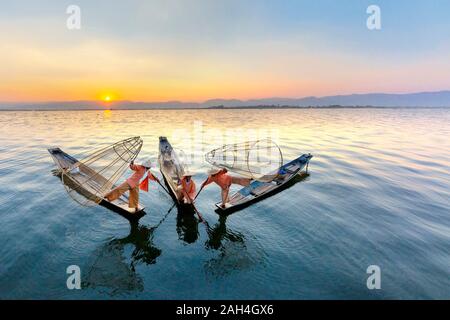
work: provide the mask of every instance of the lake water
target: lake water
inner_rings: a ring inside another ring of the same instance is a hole
[[[0,276],[0,298],[50,299],[232,299],[417,299],[450,298],[450,109],[320,109],[286,110],[224,110],[0,112]],[[104,207],[81,207],[69,197],[58,179],[52,175],[53,162],[46,148],[57,146],[80,159],[97,148],[136,135],[143,137],[144,145],[139,158],[156,157],[159,135],[167,136],[175,148],[182,149],[192,162],[190,168],[199,172],[195,179],[198,185],[205,179],[204,153],[229,141],[269,136],[279,143],[285,161],[309,152],[314,155],[307,176],[283,192],[226,217],[220,217],[214,210],[214,203],[221,199],[218,187],[212,185],[203,191],[197,201],[197,207],[209,224],[208,229],[194,218],[181,215],[175,210],[166,215],[173,202],[159,187],[153,186],[148,194],[141,192],[141,200],[147,207],[147,213],[136,226]],[[82,290],[68,290],[66,269],[70,264],[81,267]],[[369,290],[366,285],[369,265],[378,265],[381,271],[381,290]]]

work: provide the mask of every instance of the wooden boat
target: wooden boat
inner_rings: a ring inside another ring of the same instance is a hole
[[[282,166],[278,170],[267,174],[270,176],[276,176],[276,178],[268,182],[264,182],[257,180],[250,183],[250,185],[241,189],[229,197],[230,198],[223,209],[221,205],[221,201],[215,204],[219,213],[230,213],[241,209],[247,206],[270,196],[281,190],[300,173],[303,168],[308,165],[309,161],[313,156],[310,154],[305,154],[297,158]]]
[[[73,167],[80,162],[75,158],[66,153],[59,148],[53,148],[48,150],[54,161],[57,167],[55,175],[61,178],[63,172],[65,172],[63,182],[64,183],[84,197],[109,209],[119,214],[128,219],[138,219],[145,214],[143,205],[139,204],[138,211],[135,210],[128,207],[128,197],[124,194],[118,199],[110,202],[103,198],[98,198],[95,184],[102,185],[107,180],[100,174],[95,174],[95,179],[91,179],[89,184],[80,185],[78,181],[80,181],[77,176],[89,175],[92,176],[92,169],[84,165],[79,165],[77,170],[73,172],[67,172],[68,169]]]
[[[166,137],[159,137],[159,153],[158,160],[161,173],[164,178],[165,183],[168,187],[171,196],[179,208],[184,212],[194,213],[194,209],[192,204],[187,204],[182,201],[179,201],[178,198],[177,188],[184,174],[185,169],[178,156],[171,145]]]

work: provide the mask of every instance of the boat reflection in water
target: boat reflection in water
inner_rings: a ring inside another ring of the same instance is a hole
[[[155,264],[162,251],[153,244],[154,233],[169,215],[170,210],[158,224],[150,228],[140,224],[136,221],[130,221],[131,232],[127,237],[111,240],[94,251],[93,257],[89,263],[89,268],[83,280],[83,287],[101,289],[107,291],[111,295],[125,294],[134,291],[144,291],[144,284],[142,278],[137,274],[135,269],[138,264],[150,265]],[[218,255],[205,262],[204,266],[206,275],[214,277],[222,277],[239,270],[249,269],[264,262],[265,256],[264,249],[256,245],[254,241],[248,241],[242,233],[231,230],[227,225],[228,215],[220,215],[218,220],[212,227],[208,223],[204,224],[207,236],[204,246],[206,250],[217,251]],[[194,244],[200,238],[199,225],[203,225],[195,215],[177,208],[176,229],[179,240],[187,244]],[[307,174],[296,176],[283,190],[307,178]],[[130,258],[125,258],[125,247],[130,245],[134,246]]]
[[[241,234],[227,229],[226,223],[227,217],[225,216],[220,216],[218,222],[212,227],[208,227],[208,239],[205,244],[205,249],[219,250],[224,247],[224,242],[232,242],[244,244],[245,237]]]
[[[199,237],[199,228],[198,226],[200,222],[194,214],[188,213],[179,210],[177,215],[176,228],[179,240],[183,241],[187,244],[191,244],[197,241]]]
[[[208,239],[205,243],[205,249],[216,251],[217,255],[205,262],[204,267],[205,273],[207,277],[220,278],[228,275],[234,272],[250,269],[264,262],[264,251],[258,247],[254,247],[254,242],[247,239],[242,233],[230,230],[226,224],[228,216],[222,215],[214,226],[208,229]]]
[[[244,236],[227,229],[226,222],[226,216],[220,216],[218,221],[212,228],[207,222],[204,224],[208,237],[204,247],[209,250],[210,249],[219,250],[222,246],[222,241],[244,242]],[[179,240],[189,244],[195,243],[199,238],[199,225],[203,225],[195,214],[189,213],[180,210],[178,211],[176,228]]]
[[[129,293],[131,291],[144,291],[143,279],[136,273],[135,268],[137,264],[143,263],[147,265],[155,264],[162,251],[153,245],[153,233],[159,225],[149,228],[136,222],[130,222],[131,229],[129,235],[124,238],[111,240],[93,252],[88,271],[84,277],[82,284],[83,288],[93,288],[105,290],[111,295],[117,295]],[[134,247],[132,251],[130,260],[125,258],[125,247],[130,245]]]
[[[260,256],[257,250],[250,253],[247,250],[247,246],[245,242],[245,238],[243,234],[230,230],[227,226],[227,216],[223,215],[219,217],[218,221],[211,227],[207,222],[204,224],[194,215],[183,212],[179,212],[177,216],[177,223],[176,227],[179,239],[186,244],[192,244],[199,239],[201,228],[205,227],[207,236],[204,246],[205,250],[218,252],[213,258],[206,261],[204,265],[206,276],[217,277],[222,277],[234,271],[251,268],[255,262],[262,261],[257,257],[253,257],[252,255]]]
[[[242,233],[229,229],[226,223],[231,214],[219,214],[219,221],[212,227],[208,227],[208,239],[205,244],[206,250],[214,250],[218,251],[218,255],[205,263],[205,273],[214,278],[218,278],[226,276],[234,272],[253,268],[257,266],[263,265],[266,259],[266,255],[263,248],[258,245],[257,241],[253,241],[251,235],[247,235],[247,239]],[[308,173],[302,172],[281,188],[269,194],[266,198],[289,188],[298,183],[303,181],[309,177]]]

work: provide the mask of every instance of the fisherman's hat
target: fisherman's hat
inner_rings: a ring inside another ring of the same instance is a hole
[[[219,168],[211,168],[207,171],[208,175],[213,175],[218,173],[222,170]]]
[[[187,177],[189,176],[191,177],[195,175],[195,172],[187,170],[187,171],[184,172],[183,177]]]
[[[141,165],[147,168],[151,168],[152,164],[150,159],[148,159],[144,161]]]

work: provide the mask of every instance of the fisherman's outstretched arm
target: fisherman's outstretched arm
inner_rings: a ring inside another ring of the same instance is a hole
[[[213,177],[209,176],[206,181],[203,182],[201,186],[202,187],[208,186],[207,185],[212,183],[213,181],[212,182],[212,178]]]

